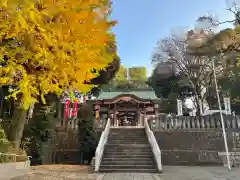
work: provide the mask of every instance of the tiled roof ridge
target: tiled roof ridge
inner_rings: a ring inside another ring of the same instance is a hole
[[[129,89],[114,89],[104,90],[100,92],[123,92],[123,93],[127,92],[140,91],[140,92],[143,91],[143,92],[146,91],[154,91],[153,88],[133,88]]]
[[[124,95],[130,96],[134,95],[135,96],[142,99],[147,99],[151,100],[155,99],[153,100],[159,99],[156,96],[155,92],[151,89],[133,89],[126,91],[126,90],[121,91],[117,90],[119,91],[104,91],[100,92],[99,96],[97,98],[98,100],[105,99],[111,99],[121,96],[126,96]]]

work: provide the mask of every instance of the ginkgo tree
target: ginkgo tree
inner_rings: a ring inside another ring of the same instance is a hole
[[[9,97],[14,98],[18,105],[13,118],[12,122],[14,129],[11,139],[14,143],[16,148],[19,148],[23,130],[26,122],[26,112],[32,103],[40,101],[45,102],[45,96],[50,93],[59,95],[65,90],[76,90],[84,93],[89,91],[94,86],[86,82],[97,76],[99,71],[105,68],[108,64],[112,62],[114,54],[109,49],[107,45],[115,40],[111,29],[117,22],[110,20],[109,15],[111,8],[111,3],[107,0],[37,0],[33,1],[29,0],[0,0],[0,61],[1,65],[0,74],[0,86],[11,86]]]

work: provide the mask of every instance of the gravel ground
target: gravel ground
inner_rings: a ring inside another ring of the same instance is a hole
[[[159,175],[158,174],[159,180],[240,180],[240,168],[233,168],[230,172],[227,168],[221,167],[183,167],[175,166],[177,167],[172,166],[168,167],[164,167],[163,172],[163,174]]]
[[[27,175],[13,178],[10,180],[97,180],[98,175],[94,174],[77,173],[69,172],[32,172],[34,173],[30,173]]]
[[[81,166],[61,165],[51,165],[47,166],[48,165],[44,166],[32,167],[32,171],[23,176],[19,176],[11,179],[12,180],[74,180],[72,179],[79,180],[96,180],[99,175],[90,173],[88,173],[89,169],[89,167],[87,166]]]
[[[102,180],[240,180],[240,170],[239,168],[235,168],[230,171],[229,172],[227,168],[221,167],[191,167],[175,166],[177,167],[172,166],[170,167],[164,167],[163,172],[162,174],[138,174],[134,173],[112,174],[106,174],[103,178]]]
[[[186,167],[172,166],[170,167],[164,167],[162,174],[149,174],[127,173],[120,173],[98,174],[93,174],[85,172],[81,170],[69,168],[70,169],[53,169],[41,168],[32,170],[32,172],[27,175],[14,178],[11,180],[240,180],[240,168],[235,168],[230,171],[227,170],[227,168],[219,167]]]

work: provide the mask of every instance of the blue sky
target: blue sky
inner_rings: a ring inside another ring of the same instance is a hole
[[[151,61],[151,55],[157,40],[166,37],[172,30],[177,28],[182,29],[193,27],[196,19],[202,15],[211,13],[212,14],[222,21],[232,19],[232,15],[226,10],[226,0],[163,0],[113,0],[113,10],[112,15],[113,19],[118,20],[119,24],[114,29],[117,39],[118,49],[118,53],[121,59],[122,64],[126,67],[137,66],[146,66],[148,70],[148,74],[150,74],[152,68]],[[223,25],[222,28],[230,25]]]

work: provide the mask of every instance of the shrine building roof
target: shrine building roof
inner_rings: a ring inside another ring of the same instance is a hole
[[[95,100],[100,100],[111,99],[115,98],[119,96],[126,96],[133,95],[139,98],[147,100],[156,100],[158,99],[155,94],[155,93],[152,89],[148,88],[150,89],[136,89],[124,90],[120,90],[104,91],[100,92],[100,93],[97,99]]]

